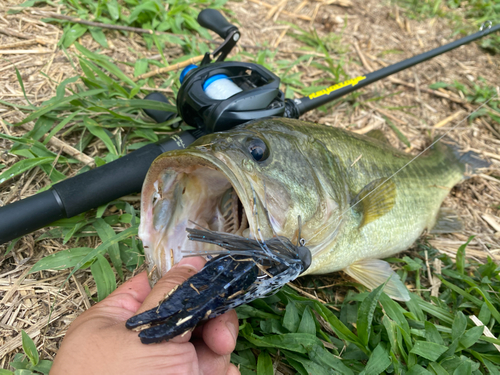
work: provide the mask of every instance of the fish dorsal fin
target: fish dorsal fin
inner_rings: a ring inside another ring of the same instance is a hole
[[[375,129],[366,133],[365,135],[369,137],[390,145],[390,144],[384,133],[379,129]]]
[[[433,228],[428,232],[433,234],[452,233],[460,232],[463,228],[463,224],[460,219],[456,211],[450,208],[441,207],[438,212],[436,222]]]
[[[371,182],[362,189],[357,195],[352,202],[354,209],[362,215],[362,218],[359,226],[360,228],[369,223],[379,218],[387,213],[394,207],[396,199],[396,184],[391,180],[387,180],[387,178],[381,178]]]
[[[384,292],[393,299],[400,301],[409,301],[410,297],[407,289],[396,272],[391,269],[389,263],[378,259],[367,259],[354,262],[343,271],[363,285],[370,289],[374,289],[388,281],[384,288]]]

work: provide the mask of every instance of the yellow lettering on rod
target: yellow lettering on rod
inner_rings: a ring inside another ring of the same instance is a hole
[[[366,79],[366,76],[359,76],[339,83],[309,95],[309,99],[313,99],[324,95],[328,95],[332,92],[342,88],[350,85],[354,86],[358,84],[362,80]]]

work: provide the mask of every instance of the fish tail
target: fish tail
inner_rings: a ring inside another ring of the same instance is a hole
[[[449,137],[444,137],[441,141],[436,143],[433,148],[445,153],[450,162],[454,164],[458,164],[463,173],[463,179],[468,179],[475,175],[482,172],[481,170],[489,168],[491,163],[483,159],[480,154],[474,151],[470,151],[464,152],[458,144]]]

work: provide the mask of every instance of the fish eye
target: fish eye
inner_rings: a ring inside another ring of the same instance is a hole
[[[245,143],[249,152],[252,156],[255,161],[260,162],[264,161],[265,160],[269,157],[269,150],[265,142],[261,139],[256,137],[251,137],[253,138],[247,138]]]

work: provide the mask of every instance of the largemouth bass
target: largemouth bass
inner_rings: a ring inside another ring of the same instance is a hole
[[[139,235],[143,242],[151,281],[155,282],[183,257],[183,251],[202,254],[216,251],[217,246],[210,243],[188,241],[185,230],[198,225],[209,229],[264,241],[279,236],[287,238],[293,243],[303,243],[312,253],[312,264],[303,274],[324,274],[342,270],[367,287],[373,288],[390,279],[384,290],[395,299],[405,300],[409,298],[407,290],[386,262],[379,260],[409,248],[421,234],[437,225],[441,231],[453,228],[455,222],[440,214],[440,205],[452,187],[464,178],[466,165],[458,153],[439,142],[428,154],[410,162],[413,157],[390,146],[387,142],[335,128],[290,119],[275,118],[256,121],[229,131],[205,136],[186,149],[165,153],[153,162],[143,186]]]

